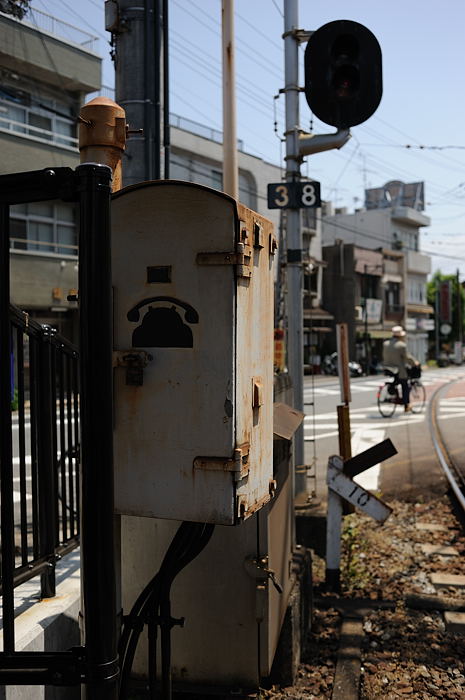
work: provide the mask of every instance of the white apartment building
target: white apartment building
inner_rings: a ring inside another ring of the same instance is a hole
[[[389,299],[389,287],[392,286],[393,294],[396,286],[405,282],[406,288],[402,290],[400,295],[405,302],[403,312],[402,323],[408,331],[408,344],[410,352],[421,362],[426,361],[428,349],[428,331],[434,329],[434,321],[430,316],[435,310],[427,303],[426,292],[427,278],[431,271],[431,258],[420,250],[420,229],[431,224],[430,218],[423,213],[424,205],[424,183],[413,183],[405,184],[399,181],[392,181],[379,188],[365,190],[365,207],[350,214],[344,209],[333,210],[332,205],[327,205],[323,213],[322,232],[323,245],[333,245],[338,239],[365,248],[391,250],[404,252],[405,269],[403,276],[396,276],[385,269],[382,281],[385,291],[385,298]],[[392,304],[397,302],[392,297]]]

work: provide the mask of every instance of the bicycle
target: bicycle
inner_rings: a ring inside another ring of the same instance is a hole
[[[390,379],[385,381],[383,385],[379,387],[377,395],[377,403],[380,414],[384,417],[392,417],[398,405],[403,405],[401,387],[397,373],[385,369],[385,373]],[[426,390],[420,379],[421,375],[421,367],[413,367],[408,369],[408,381],[410,393],[410,405],[412,413],[417,414],[423,410],[426,400]]]

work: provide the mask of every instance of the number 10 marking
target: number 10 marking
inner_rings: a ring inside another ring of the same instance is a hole
[[[362,507],[366,505],[370,499],[370,495],[366,492],[365,491],[360,489],[356,484],[353,489],[349,495],[349,498],[355,497],[356,492],[361,490],[361,492],[356,501],[357,504]]]

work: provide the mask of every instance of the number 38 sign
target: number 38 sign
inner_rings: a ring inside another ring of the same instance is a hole
[[[268,208],[273,209],[286,209],[313,208],[321,206],[320,183],[315,181],[302,181],[291,183],[280,183],[268,184]]]

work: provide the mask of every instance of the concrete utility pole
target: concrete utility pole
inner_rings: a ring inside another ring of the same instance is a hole
[[[288,341],[288,367],[293,382],[294,398],[294,407],[303,413],[303,296],[302,237],[300,215],[300,209],[287,209],[287,319]],[[300,182],[299,125],[299,96],[298,51],[299,43],[294,33],[298,28],[298,0],[285,0],[284,5],[285,78],[285,122],[286,154],[286,182]],[[303,424],[296,431],[294,438],[294,457],[296,465],[304,465]],[[295,494],[306,491],[306,474],[298,472],[295,478]]]
[[[112,32],[115,42],[115,100],[125,111],[131,130],[135,131],[128,142],[124,164],[124,184],[128,185],[147,180],[159,179],[161,175],[161,73],[160,69],[162,41],[161,37],[162,17],[161,0],[141,0],[137,4],[130,0],[106,3],[108,10],[112,7],[114,15],[110,25],[107,17],[107,29]]]

